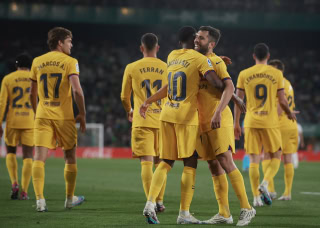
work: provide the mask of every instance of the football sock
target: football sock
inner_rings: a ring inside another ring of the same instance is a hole
[[[182,176],[181,179],[181,194],[180,211],[189,211],[194,192],[195,184],[195,179],[196,169],[194,168],[185,166],[183,170]]]
[[[277,173],[279,169],[280,165],[280,159],[276,158],[272,158],[270,163],[266,170],[266,172],[265,172],[263,181],[269,182],[268,183],[268,184],[271,182]]]
[[[242,175],[238,169],[235,169],[235,170],[229,173],[228,175],[233,188],[240,202],[241,209],[242,208],[249,209],[251,209],[251,207],[248,200],[244,183],[243,177]]]
[[[33,162],[32,171],[32,177],[34,190],[36,197],[37,200],[42,199],[44,199],[43,191],[44,189],[45,169],[45,163],[42,161],[37,160]]]
[[[18,166],[16,158],[16,154],[12,153],[8,153],[6,157],[6,164],[10,178],[12,186],[16,181],[18,184],[18,173],[17,175]]]
[[[284,174],[285,186],[285,191],[283,195],[286,196],[291,196],[291,192],[292,186],[294,175],[294,167],[292,163],[289,163],[284,165],[284,169],[285,173],[284,171],[285,176]]]
[[[249,175],[251,187],[252,192],[254,197],[257,196],[261,195],[260,194],[258,190],[260,178],[259,169],[259,164],[257,163],[252,163],[251,161],[249,169]]]
[[[228,182],[226,176],[226,174],[222,174],[222,175],[212,177],[213,182],[213,186],[216,199],[218,203],[219,209],[219,214],[224,217],[226,218],[230,217],[229,203],[228,200]]]
[[[166,163],[162,161],[154,172],[151,184],[149,191],[148,200],[152,202],[153,203],[155,203],[155,201],[160,192],[163,185],[167,177],[168,172],[171,170],[171,166]]]
[[[271,161],[271,159],[267,159],[269,160],[263,160],[262,163],[262,169],[265,176],[265,174],[267,169]],[[276,192],[275,189],[274,184],[274,180],[272,179],[268,184],[268,191],[271,192]]]
[[[141,164],[141,176],[143,187],[146,197],[147,199],[148,197],[149,191],[151,184],[153,173],[153,162],[151,161],[142,161]]]
[[[65,164],[64,172],[64,176],[66,188],[66,197],[69,199],[71,199],[74,195],[76,183],[77,171],[77,164]]]
[[[163,200],[165,192],[167,180],[167,177],[164,182],[160,192],[156,200],[157,203],[163,203]],[[157,168],[159,165],[160,164],[156,164],[155,167]]]
[[[27,159],[23,159],[22,175],[21,182],[22,187],[22,191],[27,193],[31,177],[32,171],[32,162],[33,164],[32,158],[25,158]]]

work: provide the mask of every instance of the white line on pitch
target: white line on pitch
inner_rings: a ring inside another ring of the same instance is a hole
[[[320,192],[300,192],[301,194],[310,195],[320,195]]]

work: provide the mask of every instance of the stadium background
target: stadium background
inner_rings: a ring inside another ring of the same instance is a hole
[[[169,52],[179,46],[176,37],[177,29],[184,25],[192,25],[196,27],[203,25],[211,25],[222,30],[222,38],[215,52],[219,55],[229,56],[234,63],[227,67],[235,85],[238,74],[241,70],[254,64],[252,57],[252,50],[255,43],[264,42],[270,46],[272,59],[277,58],[283,60],[286,66],[285,75],[291,82],[295,91],[296,109],[301,112],[298,116],[298,121],[303,125],[306,147],[300,149],[308,153],[301,153],[301,159],[314,160],[320,158],[320,127],[319,123],[320,97],[318,90],[320,86],[320,43],[320,2],[315,0],[273,0],[259,1],[253,0],[239,1],[235,0],[213,1],[199,0],[195,2],[190,0],[181,1],[113,0],[51,0],[43,1],[31,0],[13,0],[0,2],[0,23],[1,27],[0,46],[0,78],[14,70],[14,57],[19,53],[26,51],[35,57],[48,51],[46,43],[48,30],[55,26],[62,26],[71,30],[74,34],[72,56],[79,60],[81,74],[80,79],[85,94],[88,123],[103,123],[104,141],[104,157],[130,157],[130,124],[127,119],[119,98],[123,73],[125,65],[142,57],[139,48],[141,35],[147,32],[152,32],[159,36],[160,51],[158,57],[165,61]],[[97,147],[96,135],[89,136],[79,136],[79,147]],[[243,143],[237,142],[237,148],[241,150]]]

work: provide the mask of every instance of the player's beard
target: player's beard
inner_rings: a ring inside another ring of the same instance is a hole
[[[207,45],[199,46],[198,44],[199,48],[198,52],[199,52],[204,55],[206,55],[207,54],[209,49],[208,50],[209,42]]]

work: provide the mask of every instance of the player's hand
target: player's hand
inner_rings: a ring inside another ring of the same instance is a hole
[[[236,124],[234,127],[234,132],[235,138],[236,140],[240,140],[241,132],[241,128],[239,124]]]
[[[146,117],[146,112],[148,108],[150,105],[145,103],[145,101],[141,106],[139,112],[141,116],[145,119]]]
[[[3,129],[1,125],[0,127],[0,138],[1,138],[3,134]],[[0,122],[0,124],[1,124],[1,123]]]
[[[235,105],[237,105],[241,112],[242,113],[246,113],[246,105],[242,99],[236,96],[235,100],[234,101]]]
[[[226,65],[228,65],[232,64],[232,61],[229,57],[225,56],[220,56],[220,58],[224,61]]]
[[[133,117],[133,111],[131,108],[131,111],[127,113],[127,117],[130,123],[131,121],[132,123]]]
[[[86,130],[86,122],[85,115],[80,114],[76,116],[76,122],[79,122],[80,124],[80,130],[83,134]]]
[[[292,111],[292,112],[289,113],[291,114],[287,114],[287,116],[290,120],[295,121],[296,121],[296,112],[297,114],[300,112],[296,111]]]
[[[221,120],[221,113],[219,112],[215,112],[211,120],[211,128],[214,129],[220,128]]]

